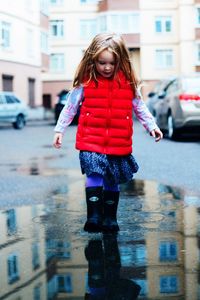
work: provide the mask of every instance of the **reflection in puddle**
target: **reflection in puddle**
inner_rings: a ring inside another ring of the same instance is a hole
[[[86,234],[82,229],[85,219],[85,211],[84,194],[82,186],[78,180],[74,180],[66,190],[53,194],[48,203],[31,206],[16,207],[0,211],[0,225],[1,230],[0,241],[0,299],[21,300],[85,299],[90,300],[177,299],[200,300],[199,271],[200,242],[199,238],[200,226],[200,196],[171,187],[147,181],[134,181],[122,186],[118,217],[121,230],[118,235]]]
[[[45,156],[42,158],[38,159],[37,157],[33,157],[30,161],[30,162],[25,165],[17,164],[8,164],[10,163],[4,164],[0,164],[3,166],[8,166],[12,172],[16,172],[21,173],[27,175],[46,175],[50,172],[51,174],[52,170],[47,167],[47,161],[52,160],[53,160],[56,158],[62,158],[65,156],[62,154],[55,156]]]

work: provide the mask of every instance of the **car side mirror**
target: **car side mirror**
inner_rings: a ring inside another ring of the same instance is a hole
[[[166,92],[164,91],[160,92],[158,95],[158,99],[164,99],[166,96]]]
[[[155,96],[155,92],[150,92],[147,96],[150,98]]]

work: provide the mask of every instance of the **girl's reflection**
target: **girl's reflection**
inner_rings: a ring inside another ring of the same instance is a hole
[[[89,240],[88,244],[85,249],[85,255],[88,262],[88,291],[85,296],[85,300],[133,300],[137,299],[141,289],[141,287],[133,281],[128,279],[120,278],[120,267],[121,269],[120,254],[117,239],[117,235],[113,234],[107,234],[103,236],[103,240]]]

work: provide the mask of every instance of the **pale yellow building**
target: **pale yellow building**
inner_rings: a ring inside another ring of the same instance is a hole
[[[137,0],[133,1],[129,0],[122,1],[118,0],[52,0],[50,8],[51,29],[50,47],[51,57],[50,72],[43,75],[44,85],[43,93],[49,98],[52,105],[56,100],[56,94],[63,89],[67,89],[71,87],[74,72],[82,56],[83,52],[90,42],[92,37],[97,33],[102,32],[115,32],[121,34],[124,38],[129,49],[134,67],[139,78],[145,82],[143,90],[144,97],[149,92],[158,80],[168,77],[185,74],[190,74],[200,70],[200,0]]]
[[[8,91],[13,92],[25,102],[32,107],[42,105],[42,90],[41,71],[47,71],[48,65],[48,0],[18,0],[16,1],[8,0],[0,2],[0,91]]]
[[[30,207],[26,206],[22,207],[18,207],[10,209],[6,209],[0,212],[0,225],[1,229],[0,242],[0,255],[1,269],[0,292],[0,299],[21,299],[25,300],[30,299],[46,299],[47,295],[47,291],[46,284],[47,280],[46,271],[46,252],[44,236],[44,228],[38,226],[37,223],[32,223],[35,216],[41,213],[43,205]]]

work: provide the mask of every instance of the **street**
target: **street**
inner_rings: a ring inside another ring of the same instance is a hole
[[[196,300],[200,299],[198,286],[199,266],[199,222],[200,192],[198,183],[200,165],[198,158],[200,141],[196,138],[185,138],[181,141],[163,140],[158,144],[148,135],[139,123],[135,122],[134,153],[140,167],[135,179],[126,184],[121,185],[118,219],[120,230],[118,234],[89,234],[83,231],[86,214],[84,187],[84,176],[80,173],[78,154],[74,149],[76,126],[71,126],[67,129],[62,148],[58,150],[52,147],[54,125],[49,122],[38,121],[27,125],[22,131],[6,126],[0,128],[1,141],[0,212],[1,235],[0,240],[0,255],[2,264],[0,275],[0,299],[6,299],[41,300],[66,299],[100,299],[98,298],[87,298],[91,291],[102,292],[110,295],[107,299],[137,299],[148,300],[163,299]]]
[[[40,122],[26,126],[23,130],[15,130],[11,127],[4,127],[0,128],[1,142],[0,150],[1,154],[0,159],[1,172],[0,183],[1,188],[0,199],[0,205],[11,204],[17,204],[17,199],[21,203],[26,203],[31,202],[31,196],[37,201],[43,200],[45,195],[59,188],[63,188],[63,184],[66,183],[66,176],[70,177],[69,170],[73,170],[77,172],[81,180],[84,180],[79,167],[78,151],[74,149],[76,126],[69,126],[65,135],[62,149],[54,149],[52,145],[54,124],[50,122]],[[200,192],[199,177],[200,179],[200,162],[199,158],[200,144],[200,138],[185,138],[179,141],[172,141],[165,139],[156,144],[153,139],[136,120],[135,124],[133,148],[133,153],[139,164],[140,168],[135,178],[155,181],[163,184],[175,186],[188,190]],[[29,176],[31,173],[37,176]]]

